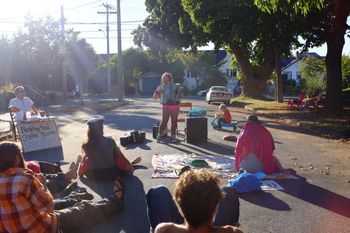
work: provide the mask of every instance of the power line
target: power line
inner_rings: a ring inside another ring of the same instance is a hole
[[[65,24],[76,25],[104,25],[107,23],[103,22],[65,22]],[[132,20],[130,21],[122,21],[121,24],[126,25],[138,25],[138,23],[141,23],[145,21],[143,20]],[[0,21],[0,24],[23,24],[26,22],[12,21]],[[116,22],[110,22],[110,24],[118,25],[117,24]]]
[[[86,6],[91,5],[98,2],[100,2],[103,0],[96,0],[98,1],[94,1],[84,4],[74,7],[65,9],[65,11],[68,11],[77,9],[82,8]]]
[[[89,39],[104,39],[104,40],[107,38],[103,37],[84,37],[82,38]],[[135,37],[120,37],[123,39],[132,39]],[[110,37],[110,39],[116,39],[119,37]]]
[[[84,4],[69,8],[65,9],[65,11],[69,11],[79,9],[93,4],[103,1],[101,0],[94,0],[96,1],[89,2]],[[54,14],[57,14],[61,12],[59,11],[51,11],[53,12],[39,13],[41,14],[32,15],[30,16],[37,17],[46,16]],[[25,17],[7,17],[3,18],[0,18],[0,20],[13,19],[25,19]]]

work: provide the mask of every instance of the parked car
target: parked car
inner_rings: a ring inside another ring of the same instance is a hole
[[[205,97],[208,91],[208,89],[204,89],[206,90],[201,90],[197,92],[197,96],[200,96]]]
[[[222,86],[212,86],[209,90],[206,95],[206,102],[209,104],[213,102],[218,102],[229,103],[231,98],[232,98],[232,92],[229,91],[226,87]]]

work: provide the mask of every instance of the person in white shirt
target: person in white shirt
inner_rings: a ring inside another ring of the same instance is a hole
[[[25,96],[24,86],[17,86],[14,90],[15,96],[17,97],[10,100],[9,105],[10,110],[15,113],[15,117],[16,121],[19,121],[26,120],[26,115],[24,115],[28,112],[32,112],[38,115],[38,113],[35,107],[34,108],[34,103],[30,98],[26,97]]]

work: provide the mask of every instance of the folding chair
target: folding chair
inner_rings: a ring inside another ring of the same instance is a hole
[[[310,109],[311,109],[315,110],[319,108],[321,103],[324,102],[326,93],[325,91],[321,91],[317,96],[313,98],[305,99],[305,106],[304,104],[303,109],[305,108]]]
[[[299,98],[295,99],[289,99],[288,102],[287,107],[296,109],[301,110],[302,110],[303,107],[305,103],[304,100],[306,96],[306,92],[304,91],[302,91],[299,96]]]
[[[190,102],[180,102],[179,107],[179,113],[177,121],[178,123],[180,122],[184,122],[186,121],[186,117],[188,113],[192,110],[192,103]],[[177,135],[179,135],[179,131],[178,127],[176,131]],[[185,131],[184,129],[183,131]]]

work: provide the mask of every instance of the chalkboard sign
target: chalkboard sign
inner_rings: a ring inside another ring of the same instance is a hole
[[[61,147],[61,142],[58,133],[55,121],[53,118],[48,120],[42,120],[38,121],[28,122],[21,123],[17,125],[18,134],[19,134],[22,145],[23,151],[28,152],[40,150],[57,147]]]

